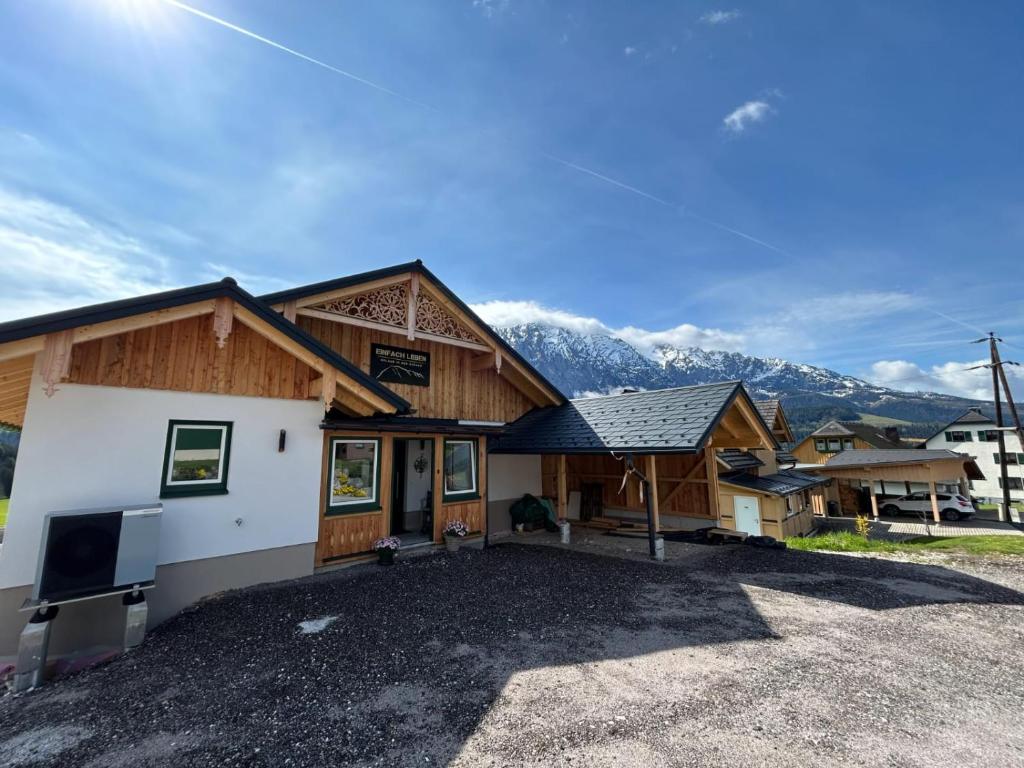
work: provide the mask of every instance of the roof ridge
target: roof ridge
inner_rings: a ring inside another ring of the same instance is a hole
[[[738,379],[725,381],[702,384],[696,384],[630,392],[612,393],[587,397],[571,398],[568,402],[583,402],[616,397],[621,397],[652,394],[700,388],[704,387],[708,388],[716,386],[729,385],[742,385],[743,381]]]

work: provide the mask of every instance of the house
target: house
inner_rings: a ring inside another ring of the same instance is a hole
[[[771,400],[757,401],[755,405],[764,422],[770,429],[778,442],[788,444],[796,441],[786,416],[780,400],[773,399]]]
[[[317,568],[369,557],[376,538],[396,534],[405,547],[436,545],[447,521],[463,520],[477,539],[509,530],[509,506],[526,493],[550,495],[565,517],[573,490],[596,491],[605,509],[641,516],[646,508],[636,476],[622,486],[625,465],[631,462],[649,481],[656,528],[729,524],[735,508],[721,509],[718,450],[774,451],[785,423],[777,413],[770,428],[739,381],[570,402],[419,261],[255,298],[228,280],[0,324],[0,419],[23,429],[0,565],[0,658],[12,656],[27,616],[18,612],[32,591],[45,516],[49,511],[162,503],[155,586],[147,595],[150,627],[206,596],[229,589],[310,575]],[[53,654],[119,645],[124,616],[120,598],[109,596],[62,605],[49,642]]]
[[[901,439],[897,428],[892,426],[879,428],[863,422],[842,422],[833,420],[828,422],[803,439],[791,451],[800,464],[823,464],[836,454],[844,450],[859,449],[893,449],[906,447]]]
[[[942,519],[956,519],[960,511],[954,507],[944,508],[940,495],[957,494],[967,496],[969,483],[984,479],[984,475],[971,457],[947,450],[905,449],[873,449],[846,449],[832,456],[823,464],[805,470],[833,481],[827,485],[827,500],[837,513],[846,515],[869,514],[876,518],[885,508],[886,497],[910,494],[924,487],[923,496],[931,500],[932,516],[936,523]]]
[[[947,450],[971,456],[985,476],[985,480],[972,480],[970,488],[974,495],[979,497],[1002,500],[1003,496],[1002,470],[998,448],[998,434],[995,420],[978,408],[971,408],[923,442],[925,448]],[[1024,500],[1024,449],[1016,431],[1003,431],[1009,489],[1011,500]]]
[[[26,616],[17,613],[34,583],[44,515],[49,511],[163,502],[156,586],[148,595],[151,626],[206,595],[233,588],[308,575],[318,565],[369,552],[375,538],[393,532],[411,540],[439,541],[446,520],[464,519],[476,535],[485,530],[486,502],[520,490],[487,489],[490,468],[503,480],[533,469],[539,486],[539,463],[497,458],[498,468],[488,466],[487,439],[494,430],[531,410],[564,403],[563,396],[498,337],[418,261],[260,300],[230,280],[0,324],[0,419],[23,428],[0,563],[0,656],[12,655]],[[63,605],[50,642],[53,653],[117,643],[123,618],[117,597]]]

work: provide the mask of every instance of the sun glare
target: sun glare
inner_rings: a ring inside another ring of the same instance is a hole
[[[120,22],[152,32],[168,29],[172,23],[171,19],[174,9],[162,0],[100,0],[100,4],[105,7],[106,12]]]

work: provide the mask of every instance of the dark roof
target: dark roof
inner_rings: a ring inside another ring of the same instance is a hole
[[[811,437],[852,437],[854,433],[839,422],[834,420],[828,422],[818,429],[811,433]]]
[[[902,441],[892,441],[879,428],[863,422],[831,421],[811,434],[813,438],[830,437],[857,437],[875,448],[884,449],[891,449],[903,447]]]
[[[796,464],[800,462],[797,457],[787,450],[778,450],[776,453],[776,461],[780,464]]]
[[[918,449],[855,449],[843,451],[831,457],[822,467],[824,469],[863,466],[875,466],[925,463],[929,461],[957,459],[965,463],[968,478],[979,480],[986,479],[972,456],[945,449]]]
[[[769,428],[773,427],[780,405],[780,401],[776,399],[755,402],[755,406]]]
[[[720,475],[719,482],[728,484],[779,496],[784,496],[829,482],[828,478],[808,474],[792,470],[783,470],[775,474],[764,476],[756,476],[743,472],[731,472]]]
[[[445,296],[482,328],[486,330],[493,341],[499,345],[503,352],[528,370],[552,392],[558,399],[565,400],[564,394],[499,335],[451,290],[418,260],[335,279],[279,291],[261,296],[259,300],[272,305],[355,286],[372,281],[400,275],[411,272],[416,272],[430,280]]]
[[[926,444],[930,440],[948,430],[955,425],[984,424],[995,424],[995,418],[989,418],[979,407],[971,407],[953,421],[943,427],[933,434],[926,438],[922,445]],[[1003,409],[1004,414],[1008,412],[1008,405],[1004,404]]]
[[[726,449],[718,452],[717,457],[727,465],[732,470],[738,470],[755,469],[765,463],[748,451],[742,451],[738,449]]]
[[[231,299],[323,360],[366,387],[403,412],[409,410],[410,404],[331,349],[238,286],[233,278],[225,278],[221,281],[99,304],[7,322],[0,324],[0,344],[80,326],[106,322],[145,313],[222,297]]]
[[[825,463],[824,467],[834,467],[891,464],[922,463],[930,461],[952,459],[967,460],[972,458],[964,454],[942,449],[852,449],[842,451],[829,458]]]
[[[711,384],[571,400],[560,406],[531,411],[512,424],[491,450],[495,453],[538,453],[575,454],[618,452],[653,453],[693,453],[701,450],[721,418],[737,397],[742,397],[752,404],[740,381]]]
[[[410,416],[399,416],[385,415],[361,418],[348,416],[333,408],[321,424],[321,429],[338,430],[364,430],[398,432],[422,432],[471,435],[476,434],[499,434],[505,430],[505,425],[484,422],[462,421],[457,419],[425,418]]]

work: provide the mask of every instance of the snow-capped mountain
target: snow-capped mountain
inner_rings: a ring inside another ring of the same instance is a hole
[[[496,329],[502,337],[569,397],[610,392],[624,388],[651,389],[741,379],[754,399],[782,399],[794,421],[828,418],[854,419],[864,413],[912,422],[947,423],[978,402],[936,393],[907,393],[882,387],[825,368],[789,362],[778,358],[760,358],[732,352],[662,346],[645,355],[625,341],[603,334],[585,334],[536,322]]]

